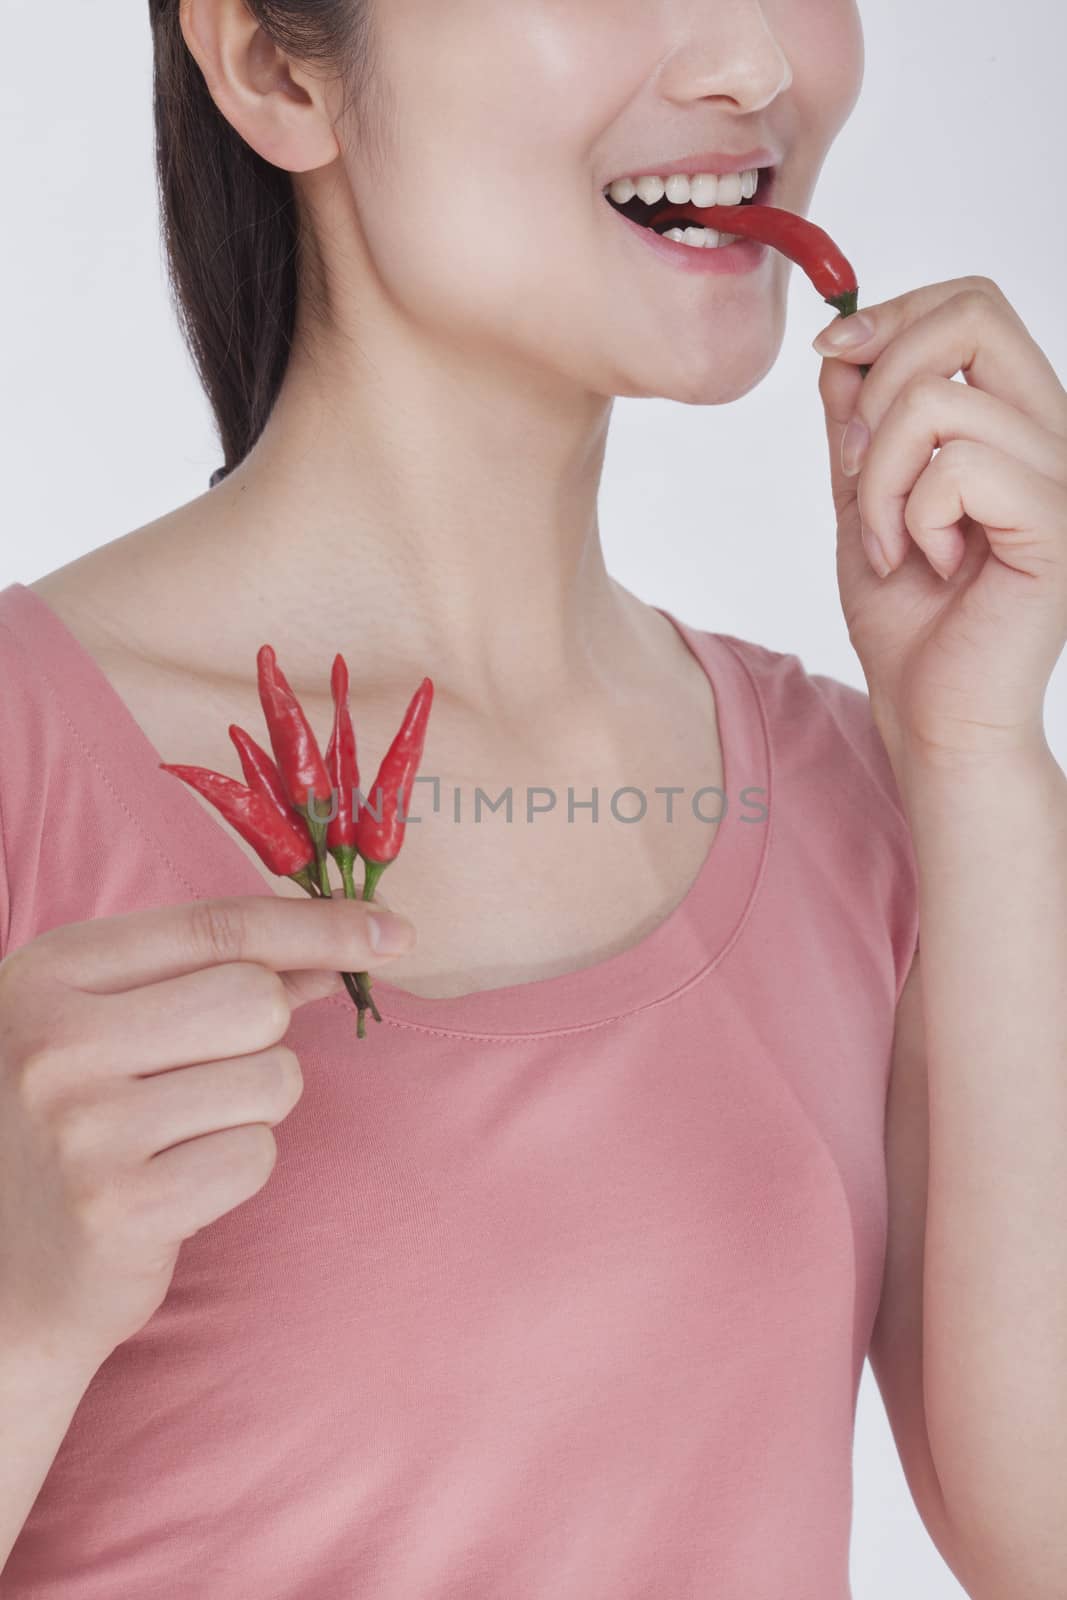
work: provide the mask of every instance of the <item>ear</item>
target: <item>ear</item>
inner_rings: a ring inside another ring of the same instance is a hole
[[[209,93],[223,116],[252,149],[271,164],[294,173],[315,169],[334,161],[340,153],[332,122],[337,110],[330,101],[330,81],[307,72],[276,45],[241,0],[180,0],[179,20],[185,44],[201,70]]]

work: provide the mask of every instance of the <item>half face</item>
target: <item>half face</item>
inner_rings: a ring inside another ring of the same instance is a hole
[[[508,372],[508,382],[604,395],[662,396],[695,403],[717,403],[746,393],[772,366],[783,333],[790,263],[767,246],[704,228],[713,205],[773,204],[805,213],[828,148],[855,101],[861,80],[862,40],[854,0],[762,0],[742,6],[637,4],[627,0],[375,0],[383,117],[373,162],[354,140],[342,155],[356,229],[353,260],[344,271],[358,319],[387,324],[387,336],[437,343],[449,369]],[[330,217],[321,228],[329,249]]]

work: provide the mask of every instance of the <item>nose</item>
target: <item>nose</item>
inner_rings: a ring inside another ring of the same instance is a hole
[[[733,101],[740,111],[760,111],[792,84],[792,68],[766,18],[762,0],[685,0],[679,25],[680,41],[662,64],[658,75],[662,97],[680,105],[709,98]]]

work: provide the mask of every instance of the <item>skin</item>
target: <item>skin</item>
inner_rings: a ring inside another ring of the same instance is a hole
[[[920,944],[898,1004],[886,1118],[889,1230],[881,1300],[869,1350],[912,1492],[935,1542],[973,1600],[1057,1600],[1067,1566],[1062,1484],[1067,1480],[1067,1392],[1063,1383],[1067,1261],[1061,1218],[1067,1210],[1062,1134],[1066,1118],[1067,778],[1044,736],[1043,709],[1052,671],[1067,645],[1067,394],[1051,362],[997,283],[975,276],[921,286],[863,311],[870,337],[845,347],[814,341],[827,355],[820,380],[838,525],[837,568],[843,610],[896,775],[918,868]],[[853,317],[831,331],[858,331]]]
[[[853,0],[743,0],[701,7],[551,0],[383,0],[376,16],[380,80],[360,126],[343,117],[340,85],[278,54],[239,0],[185,0],[183,33],[223,114],[261,156],[291,171],[330,286],[327,324],[303,323],[277,405],[257,446],[222,486],[33,585],[80,635],[164,757],[236,771],[225,724],[259,727],[253,660],[264,638],[277,641],[287,675],[320,729],[330,726],[327,662],[342,648],[353,672],[362,746],[379,760],[414,687],[428,670],[438,686],[424,769],[472,785],[576,785],[722,784],[713,699],[705,677],[667,621],[608,576],[597,521],[597,499],[613,396],[666,396],[687,404],[722,405],[747,393],[771,368],[782,340],[790,263],[774,252],[747,278],[675,275],[628,245],[600,192],[612,178],[670,151],[767,147],[785,152],[778,203],[805,210],[827,151],[859,94],[863,42]],[[416,951],[397,966],[397,983],[442,996],[584,965],[642,936],[683,897],[710,845],[708,824],[656,821],[652,805],[640,829],[600,827],[595,852],[578,826],[468,830],[458,850],[456,823],[413,827],[383,889],[451,968],[435,969]],[[545,891],[545,909],[511,924],[517,878]],[[561,883],[574,886],[562,948],[558,912]],[[456,930],[458,900],[470,914]]]
[[[783,334],[788,263],[773,252],[743,280],[673,274],[628,248],[599,195],[604,183],[671,150],[768,145],[786,152],[776,204],[806,213],[823,159],[860,91],[863,40],[852,0],[629,4],[610,0],[381,0],[378,135],[366,146],[337,120],[336,86],[276,56],[238,0],[185,0],[184,33],[221,110],[254,149],[292,172],[330,284],[328,325],[305,325],[277,407],[257,448],[221,488],[34,585],[95,653],[156,745],[185,760],[234,771],[225,723],[258,726],[251,662],[264,638],[285,639],[285,671],[319,727],[330,725],[325,666],[339,647],[350,660],[367,747],[383,751],[406,699],[431,663],[437,688],[428,759],[494,791],[500,782],[718,782],[719,750],[695,769],[691,755],[714,743],[707,682],[668,624],[607,576],[595,514],[606,432],[616,393],[714,406],[745,395],[772,366]],[[871,1356],[916,1503],[940,1550],[975,1600],[1061,1593],[1064,1287],[1062,1146],[1067,787],[1041,736],[1041,699],[1066,633],[1064,446],[1067,396],[996,285],[974,279],[924,287],[874,309],[874,342],[823,368],[843,608],[899,782],[919,865],[923,963],[914,962],[898,1010],[887,1124],[890,1250]],[[442,974],[403,956],[389,971],[418,992],[447,994],[576,968],[639,939],[687,889],[708,847],[707,831],[597,837],[566,829],[463,835],[461,855],[454,830],[414,829],[387,883],[432,950],[449,950],[456,969]],[[858,476],[838,461],[853,410],[873,437]],[[861,543],[861,522],[885,547],[892,576],[877,578]],[[875,362],[863,385],[845,362]]]

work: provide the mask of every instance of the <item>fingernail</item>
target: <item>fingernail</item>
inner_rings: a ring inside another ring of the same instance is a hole
[[[861,524],[861,539],[869,561],[879,577],[884,578],[888,576],[892,569],[886,558],[882,545],[875,534],[865,526]]]
[[[388,912],[374,911],[367,914],[369,942],[374,950],[381,953],[399,953],[411,947],[415,941],[415,927],[407,919]]]
[[[873,336],[875,329],[872,323],[861,314],[856,314],[845,318],[840,318],[820,333],[812,343],[816,351],[823,353],[859,345]]]
[[[842,470],[846,476],[853,476],[858,473],[870,442],[870,432],[861,418],[853,417],[849,422],[842,439],[841,448],[841,458]]]

